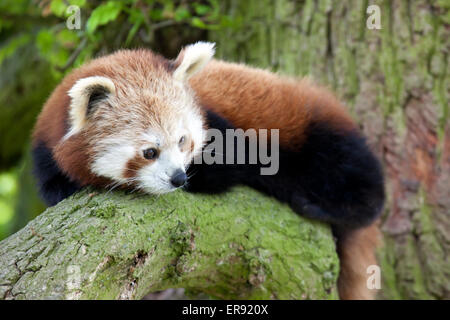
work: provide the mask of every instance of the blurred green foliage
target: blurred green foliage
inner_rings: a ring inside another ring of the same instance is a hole
[[[9,172],[5,173],[1,173],[0,176],[0,240],[9,234],[14,215],[14,203],[17,191],[17,176],[15,172]]]
[[[188,1],[184,0],[121,0],[98,1],[76,0],[1,0],[0,5],[0,188],[0,240],[10,231],[16,230],[42,211],[44,207],[36,195],[35,185],[30,173],[29,144],[31,131],[37,116],[46,99],[63,76],[86,61],[96,56],[106,54],[120,48],[146,47],[154,50],[170,58],[175,56],[183,45],[207,38],[207,31],[233,26],[237,23],[228,16],[221,14],[219,0]],[[70,22],[79,12],[80,28],[71,29]]]
[[[42,59],[50,63],[54,70],[63,71],[82,64],[85,60],[100,52],[106,52],[119,47],[154,45],[155,32],[162,28],[175,25],[203,29],[216,29],[232,25],[232,19],[220,14],[219,0],[191,1],[161,0],[121,0],[97,1],[75,0],[5,0],[0,5],[0,39],[2,43],[0,50],[0,64],[9,57],[13,56],[17,49],[29,43],[33,43]],[[75,12],[72,6],[79,9],[81,21],[81,28],[72,30],[68,28],[66,22]],[[76,50],[80,45],[83,50]]]

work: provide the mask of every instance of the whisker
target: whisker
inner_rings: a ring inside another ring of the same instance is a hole
[[[196,172],[193,172],[187,175],[187,181],[193,177],[194,175],[198,173],[198,171],[194,171]]]
[[[106,194],[108,195],[109,194],[115,189],[121,185],[123,183],[118,182],[114,182],[116,183],[112,184],[111,188],[108,190]]]

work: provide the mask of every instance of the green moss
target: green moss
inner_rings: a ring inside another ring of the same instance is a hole
[[[395,251],[392,249],[395,248],[395,241],[389,237],[385,237],[383,246],[378,250],[377,255],[378,259],[382,272],[382,289],[380,292],[380,298],[391,300],[397,300],[402,299],[402,295],[398,290],[398,281],[395,266],[397,262],[396,260]]]
[[[420,190],[418,196],[418,209],[414,213],[412,219],[412,232],[408,234],[397,235],[393,236],[385,236],[384,241],[385,244],[378,254],[379,260],[381,265],[383,280],[382,298],[393,299],[432,299],[444,297],[447,289],[450,285],[446,272],[446,262],[445,253],[436,235],[435,224],[433,220],[433,215],[434,209],[427,203],[424,190]]]
[[[450,285],[450,281],[448,277],[445,273],[447,263],[446,262],[446,255],[444,249],[436,236],[437,232],[434,226],[436,222],[433,219],[433,209],[427,202],[424,189],[419,191],[419,211],[413,216],[414,228],[414,232],[419,235],[418,240],[418,250],[420,257],[420,265],[422,266],[424,275],[432,273],[433,277],[424,277],[426,292],[433,296],[438,297],[444,296],[445,292]]]
[[[159,197],[136,194],[113,193],[85,191],[72,197],[49,209],[12,238],[0,243],[0,257],[9,261],[20,259],[19,254],[29,244],[36,250],[33,283],[27,283],[27,289],[23,291],[26,298],[40,298],[52,296],[86,298],[115,298],[119,297],[138,298],[149,292],[169,288],[182,287],[191,292],[200,292],[216,298],[257,299],[294,299],[317,298],[324,299],[337,298],[335,284],[338,272],[338,263],[333,241],[328,227],[318,223],[308,221],[294,214],[289,208],[246,188],[237,188],[232,192],[217,196],[195,195],[178,192]],[[81,287],[68,291],[66,284],[67,276],[67,266],[79,265]],[[31,238],[34,244],[23,243],[24,237],[32,227],[44,238],[40,241],[35,237]],[[43,253],[43,248],[53,247],[52,252],[47,255]],[[25,266],[29,264],[28,260],[20,260]],[[42,291],[42,283],[46,283],[46,289]]]
[[[114,217],[118,211],[117,205],[109,204],[105,205],[101,205],[95,202],[89,204],[89,207],[93,209],[90,212],[90,214],[95,216],[98,217],[107,219],[110,218]]]

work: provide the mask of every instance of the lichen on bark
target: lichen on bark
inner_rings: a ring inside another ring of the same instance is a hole
[[[192,293],[204,293],[214,298],[235,299],[330,299],[337,298],[335,285],[338,272],[338,261],[331,233],[327,226],[301,218],[284,205],[247,188],[236,188],[230,193],[215,196],[199,195],[177,192],[158,197],[135,193],[84,191],[47,210],[21,230],[0,243],[0,299],[140,299],[147,293],[170,288],[185,288]]]

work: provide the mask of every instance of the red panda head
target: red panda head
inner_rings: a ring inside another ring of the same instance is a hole
[[[201,152],[205,136],[202,113],[187,82],[190,77],[204,66],[214,55],[214,44],[201,42],[183,48],[176,60],[170,61],[158,56],[147,50],[126,50],[94,60],[69,74],[51,96],[39,118],[35,129],[34,143],[43,142],[53,151],[53,156],[60,169],[72,179],[82,184],[115,185],[138,188],[150,193],[164,193],[174,190],[186,181],[186,168],[196,154]]]

